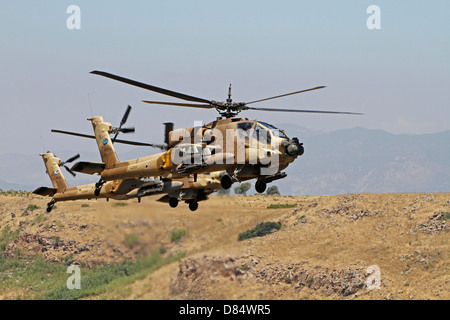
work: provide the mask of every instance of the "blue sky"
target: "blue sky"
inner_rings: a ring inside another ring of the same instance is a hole
[[[240,115],[277,124],[290,123],[316,130],[329,131],[357,126],[411,134],[432,133],[450,129],[450,60],[450,1],[210,1],[132,1],[128,2],[94,1],[8,1],[0,2],[0,73],[2,124],[0,128],[2,153],[23,152],[37,153],[42,151],[41,136],[47,149],[91,150],[95,143],[49,133],[51,128],[64,129],[89,133],[91,128],[87,118],[93,115],[103,115],[105,119],[117,125],[127,105],[134,106],[128,124],[137,126],[136,134],[126,138],[157,143],[163,140],[162,122],[173,121],[177,127],[192,126],[195,120],[207,122],[214,120],[217,114],[213,111],[146,105],[140,101],[146,99],[175,101],[167,97],[90,74],[91,70],[102,70],[165,88],[204,98],[222,101],[226,99],[228,84],[232,84],[234,101],[250,101],[325,84],[325,89],[262,103],[257,106],[363,112],[365,116],[355,116],[245,112]],[[381,30],[370,30],[366,27],[367,7],[374,4],[381,8]],[[81,30],[67,30],[67,7],[74,4],[81,8]]]

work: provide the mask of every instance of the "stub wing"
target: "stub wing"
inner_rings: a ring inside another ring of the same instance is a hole
[[[79,172],[92,175],[95,174],[100,174],[105,168],[105,164],[103,163],[89,162],[80,161],[82,162],[77,162],[71,169],[72,171]]]
[[[45,187],[40,187],[33,191],[34,194],[37,194],[43,196],[48,196],[52,197],[57,192],[57,188]]]
[[[230,164],[234,164],[235,155],[231,153],[221,153],[223,152],[206,157],[203,162],[198,164],[194,163],[183,163],[177,167],[177,173],[181,174],[206,173],[225,170]]]

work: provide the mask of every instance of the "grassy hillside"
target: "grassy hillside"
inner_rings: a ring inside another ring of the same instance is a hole
[[[147,197],[139,204],[132,200],[120,206],[116,201],[87,201],[59,203],[51,214],[45,213],[45,199],[27,193],[0,195],[0,248],[2,252],[0,263],[0,299],[30,298],[35,299],[111,298],[116,299],[450,299],[450,243],[449,239],[450,193],[420,194],[352,194],[336,196],[298,197],[269,196],[215,197],[200,204],[199,210],[193,213],[183,204],[174,209]],[[67,267],[75,264],[81,268],[81,290],[66,289]],[[240,234],[250,235],[239,239]]]

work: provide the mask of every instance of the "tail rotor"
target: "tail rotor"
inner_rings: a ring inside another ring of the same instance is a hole
[[[129,104],[122,119],[118,128],[113,128],[113,133],[114,131],[115,135],[112,140],[112,143],[114,143],[119,133],[125,133],[125,134],[129,133],[133,133],[135,132],[135,128],[134,127],[126,128],[122,128],[122,126],[126,123],[132,108],[131,107]]]
[[[76,154],[78,155],[73,156],[65,161],[61,162],[60,163],[59,165],[64,167],[71,175],[75,177],[76,175],[67,165],[66,167],[66,163],[70,163],[79,158],[80,158],[80,154]]]

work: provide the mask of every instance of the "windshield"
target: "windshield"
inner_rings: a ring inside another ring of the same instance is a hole
[[[267,128],[272,132],[274,136],[278,136],[282,138],[288,138],[285,134],[284,132],[272,125],[271,124],[259,121],[257,122],[259,123]]]
[[[257,125],[253,131],[253,138],[262,143],[266,144],[270,144],[271,142],[271,136],[267,130],[263,127],[259,125]]]

